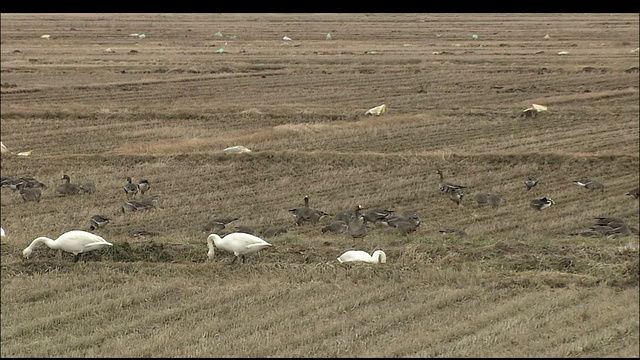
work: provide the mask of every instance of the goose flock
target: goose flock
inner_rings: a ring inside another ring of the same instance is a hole
[[[315,225],[325,218],[334,217],[328,224],[320,228],[321,233],[346,236],[356,240],[363,240],[372,228],[384,227],[383,233],[388,234],[408,235],[416,231],[422,222],[417,211],[409,210],[401,214],[387,207],[375,207],[365,208],[359,204],[350,209],[341,210],[333,215],[311,206],[310,198],[307,194],[302,200],[302,204],[287,210],[294,218],[293,226]],[[239,257],[244,264],[248,255],[256,253],[273,245],[263,239],[286,233],[289,226],[266,226],[238,225],[229,233],[228,226],[239,219],[238,217],[218,217],[209,219],[202,229],[207,235],[207,258],[213,261],[216,249],[233,254],[233,264]],[[42,244],[71,253],[77,262],[81,254],[111,246],[103,237],[90,232],[105,228],[112,221],[109,216],[98,214],[89,218],[89,231],[73,230],[62,234],[55,240],[42,236],[34,239],[22,254],[28,259],[33,250]],[[157,195],[145,196],[152,186],[149,180],[142,178],[135,182],[128,175],[123,186],[126,198],[120,210],[124,213],[160,208],[163,200]],[[599,217],[586,229],[568,234],[589,237],[614,237],[638,235],[638,230],[632,227],[619,217]],[[32,177],[7,178],[1,178],[1,185],[19,192],[24,202],[40,202],[43,190],[47,189],[46,185]],[[438,192],[451,200],[458,206],[462,206],[465,193],[470,187],[445,180],[443,171],[438,169],[436,173],[439,178],[437,185]],[[95,182],[89,180],[78,184],[71,182],[70,176],[63,174],[61,183],[54,189],[57,196],[65,196],[96,193]],[[336,259],[341,263],[355,262],[376,263],[386,263],[386,253],[378,249],[371,254],[361,250],[348,250]],[[477,190],[473,197],[478,207],[500,208],[505,201],[501,194]],[[529,207],[540,212],[550,208],[557,203],[547,196],[530,200]],[[605,191],[604,183],[591,178],[582,178],[571,182],[590,190]],[[466,229],[442,228],[438,231],[444,236],[470,236]],[[524,180],[527,192],[539,185],[539,178],[533,174]],[[159,232],[142,230],[133,232],[131,236],[157,236]],[[639,187],[625,193],[633,199],[638,199]]]

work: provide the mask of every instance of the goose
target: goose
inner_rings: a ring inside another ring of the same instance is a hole
[[[305,222],[317,223],[320,219],[324,217],[330,215],[325,212],[320,210],[316,210],[309,207],[309,197],[305,195],[304,200],[304,205],[300,207],[296,208],[290,209],[289,210],[296,219],[296,225],[300,226]]]
[[[126,195],[131,197],[136,195],[138,193],[139,189],[137,184],[133,184],[132,181],[131,177],[127,177],[126,180],[127,180],[127,184],[123,187]]]
[[[406,226],[410,226],[414,228],[414,230],[419,226],[421,221],[420,217],[416,211],[406,211],[403,216],[393,215],[389,216],[387,219],[381,221],[381,223],[390,227]]]
[[[603,193],[604,189],[604,184],[596,180],[591,179],[587,178],[576,180],[572,182],[577,185],[582,186],[589,190],[595,190],[597,189],[602,191]]]
[[[348,223],[348,233],[351,237],[355,239],[360,238],[364,238],[367,234],[367,229],[366,225],[367,221],[365,217],[359,214],[358,210],[358,218],[354,219]]]
[[[47,245],[49,248],[62,250],[71,253],[76,256],[74,261],[78,261],[80,254],[91,251],[101,249],[108,246],[112,246],[113,245],[100,236],[86,231],[78,230],[71,230],[61,235],[55,240],[45,237],[39,237],[32,241],[30,245],[23,250],[23,257],[28,259],[34,249],[43,244]]]
[[[384,233],[388,234],[392,234],[407,235],[417,230],[417,226],[416,226],[412,223],[408,221],[402,221],[395,223],[395,225],[388,228],[384,230]]]
[[[110,221],[110,218],[107,217],[103,215],[95,215],[90,218],[90,230],[95,230],[100,228],[104,228]]]
[[[141,195],[145,195],[143,194],[150,189],[150,182],[146,179],[140,179],[137,185]]]
[[[500,195],[496,194],[489,194],[488,197],[488,202],[491,207],[495,209],[499,208],[502,205],[503,199]]]
[[[323,234],[327,232],[331,232],[337,234],[341,234],[347,232],[349,227],[347,222],[342,220],[335,220],[330,224],[326,226],[324,226],[321,230]]]
[[[64,182],[56,188],[56,192],[59,196],[63,196],[79,194],[81,191],[80,187],[78,185],[70,183],[70,178],[69,176],[65,174],[62,178]]]
[[[636,187],[638,188],[636,188],[632,190],[625,194],[628,196],[630,196],[635,199],[639,199],[640,188]]]
[[[221,249],[234,254],[234,258],[232,263],[236,261],[238,257],[242,257],[242,263],[246,263],[246,255],[251,254],[272,246],[273,245],[256,236],[249,234],[239,232],[235,232],[227,235],[222,238],[216,234],[210,234],[207,238],[208,251],[207,255],[210,260],[214,259],[215,248]]]
[[[477,192],[474,196],[474,198],[478,205],[478,207],[481,207],[488,204],[488,194],[484,192]]]
[[[449,198],[459,206],[461,207],[462,206],[462,202],[464,195],[463,189],[456,189],[450,192],[449,193]]]
[[[382,208],[372,208],[365,211],[362,216],[364,216],[367,221],[367,222],[376,223],[381,221],[387,218],[394,213],[394,210],[389,210]]]
[[[365,251],[359,250],[349,250],[342,254],[337,259],[340,263],[353,262],[380,263],[386,263],[386,254],[381,250],[375,250],[371,255]]]
[[[531,189],[537,185],[539,180],[534,176],[529,176],[525,182],[524,182],[527,187],[527,191],[531,190]]]
[[[79,185],[80,191],[82,193],[86,194],[90,194],[95,193],[96,189],[95,183],[92,181],[86,181]]]
[[[288,232],[288,227],[286,226],[268,226],[262,229],[261,229],[259,233],[263,236],[269,238],[269,237],[273,237],[278,235],[283,234]]]
[[[364,115],[373,115],[378,116],[384,114],[386,111],[387,106],[386,104],[382,104],[382,105],[377,106],[370,109],[366,111]]]
[[[335,216],[335,220],[337,221],[339,220],[348,223],[357,217],[356,212],[356,211],[349,209],[338,212]],[[363,209],[360,204],[356,206],[361,210]]]
[[[203,231],[211,232],[215,232],[220,231],[225,229],[226,225],[227,225],[232,222],[238,220],[239,218],[235,217],[237,218],[216,218],[212,219],[203,227]]]
[[[125,201],[122,207],[122,212],[131,211],[141,211],[155,208],[157,206],[159,199],[156,198],[152,199],[145,199],[140,201],[134,200]]]
[[[24,187],[20,189],[20,194],[23,200],[26,202],[28,201],[39,202],[41,197],[41,192],[40,188],[28,188]]]
[[[540,199],[535,199],[530,202],[530,207],[536,210],[540,211],[548,208],[555,204],[555,201],[549,198],[545,197],[544,197]]]
[[[459,185],[444,181],[444,176],[442,171],[438,169],[436,173],[439,177],[440,181],[438,186],[441,193],[450,193],[467,188],[466,186]]]
[[[464,230],[453,228],[443,228],[445,229],[440,229],[439,232],[443,235],[453,235],[465,237],[468,236],[468,233]]]
[[[23,188],[23,187],[30,188],[36,188],[47,189],[46,185],[31,177],[22,177],[18,178],[4,178],[2,181],[2,186],[7,186],[11,189],[15,191]]]

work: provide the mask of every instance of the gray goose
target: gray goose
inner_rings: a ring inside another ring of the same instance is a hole
[[[527,188],[527,191],[531,190],[534,187],[538,184],[539,180],[534,176],[529,176],[525,182],[524,182]]]
[[[220,231],[225,229],[226,225],[227,225],[232,222],[238,220],[237,216],[236,218],[216,218],[212,219],[203,227],[203,231],[208,232],[212,232],[217,233]]]
[[[344,233],[348,231],[349,227],[347,222],[342,220],[335,220],[330,224],[326,226],[324,226],[321,230],[323,234],[327,232],[330,232],[336,234],[340,234]]]
[[[360,214],[361,207],[362,206],[358,205],[355,210],[356,218],[352,220],[348,223],[348,235],[355,239],[360,238],[364,238],[367,234],[367,230],[366,225],[367,221],[365,217]]]
[[[440,181],[438,186],[441,193],[449,193],[449,194],[454,192],[461,191],[467,188],[468,187],[444,181],[444,176],[442,171],[438,169],[436,173],[439,177]]]
[[[130,197],[134,196],[138,193],[139,189],[138,185],[133,183],[131,177],[127,177],[126,180],[127,180],[127,184],[125,184],[123,188],[126,195]]]
[[[544,197],[540,199],[535,199],[530,202],[530,207],[536,210],[540,211],[548,208],[555,204],[555,201],[549,198],[545,197]]]
[[[95,215],[90,218],[90,230],[95,230],[100,228],[104,228],[110,221],[111,219],[103,215]]]
[[[375,223],[380,222],[386,219],[394,213],[394,210],[389,210],[382,208],[371,208],[367,210],[366,210],[362,216],[364,216],[367,221],[368,222]]]
[[[41,197],[41,192],[40,188],[30,188],[24,187],[19,190],[22,198],[25,202],[31,201],[35,202],[39,202]]]
[[[493,194],[491,194],[488,195],[488,202],[491,207],[495,209],[499,208],[502,205],[503,199],[500,195],[491,193]]]
[[[474,197],[474,198],[478,205],[478,207],[481,207],[488,204],[488,194],[484,192],[477,192]]]
[[[459,206],[461,207],[462,206],[462,202],[464,195],[463,189],[461,187],[460,189],[456,189],[449,192],[448,191],[449,197],[449,198]]]
[[[80,187],[78,185],[70,183],[70,178],[69,176],[65,174],[62,178],[64,182],[56,188],[56,193],[61,196],[63,196],[79,194],[81,191]]]
[[[421,221],[420,217],[416,211],[406,211],[403,216],[394,215],[390,216],[386,219],[380,222],[384,224],[391,228],[404,227],[413,228],[414,231],[420,225]]]
[[[582,186],[589,190],[599,190],[604,193],[605,186],[604,188],[604,184],[599,181],[592,179],[586,178],[585,178],[573,181],[573,183],[579,186]]]
[[[138,188],[142,196],[144,193],[150,189],[150,182],[146,179],[140,179],[138,182]]]
[[[325,212],[320,210],[313,209],[309,207],[309,197],[305,195],[304,200],[304,205],[300,207],[296,208],[290,209],[289,210],[296,219],[296,225],[301,226],[304,222],[316,223],[325,216],[330,215]]]
[[[95,183],[92,181],[86,181],[79,185],[79,186],[81,193],[88,194],[90,194],[95,193],[96,189]]]

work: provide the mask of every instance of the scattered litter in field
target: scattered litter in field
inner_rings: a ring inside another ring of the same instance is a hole
[[[215,53],[223,53],[226,51],[222,48],[221,48],[217,50],[216,49]]]
[[[561,51],[557,53],[559,54],[557,55],[565,55],[570,53],[566,51]]]
[[[544,36],[544,39],[550,39],[550,37],[548,34]]]
[[[283,40],[287,41],[291,41],[293,39],[289,38],[291,37],[285,36],[284,35]]]
[[[128,36],[132,37],[137,37],[140,35],[137,33],[133,33]]]
[[[329,33],[327,33],[326,38],[326,40],[331,40],[332,38],[331,34]]]
[[[365,111],[365,115],[374,115],[378,116],[384,114],[386,111],[387,105],[385,104],[381,104],[383,105],[380,105],[370,109],[366,112]]]
[[[143,39],[147,36],[145,34],[141,34],[139,35],[138,36],[139,39]]]
[[[46,34],[44,35],[42,35],[41,38],[48,39],[50,39],[50,35]]]
[[[244,146],[233,146],[231,147],[226,148],[222,151],[226,154],[230,154],[247,153],[252,152],[251,150]]]

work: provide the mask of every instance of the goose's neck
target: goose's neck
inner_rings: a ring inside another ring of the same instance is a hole
[[[305,207],[309,207],[309,198],[307,197],[304,198],[304,203]]]
[[[42,244],[46,244],[49,248],[54,249],[58,249],[58,243],[54,240],[50,238],[46,237],[39,237],[32,241],[28,248],[32,250],[38,247]]]

